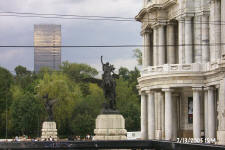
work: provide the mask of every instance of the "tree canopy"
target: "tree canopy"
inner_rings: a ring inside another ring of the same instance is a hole
[[[58,134],[61,137],[66,137],[78,135],[83,136],[90,134],[92,135],[95,127],[95,120],[97,116],[101,111],[104,100],[103,90],[96,83],[84,82],[84,79],[89,78],[94,78],[98,73],[96,69],[86,64],[81,64],[65,62],[60,66],[61,71],[54,71],[44,68],[39,73],[34,73],[21,66],[17,66],[15,69],[16,74],[14,75],[0,66],[0,120],[1,118],[0,127],[0,137],[5,137],[6,129],[9,137],[13,137],[25,134],[32,137],[40,136],[41,128],[43,121],[45,121],[47,113],[45,109],[45,103],[46,99],[43,97],[47,94],[49,99],[56,99],[57,101],[53,107],[53,112],[54,118],[57,124]],[[117,107],[126,120],[126,129],[129,131],[133,131],[140,130],[140,98],[136,90],[137,80],[139,76],[139,70],[136,68],[130,71],[126,68],[120,68],[119,71],[120,78],[116,80],[117,88],[116,86],[117,98],[116,96],[117,103]]]

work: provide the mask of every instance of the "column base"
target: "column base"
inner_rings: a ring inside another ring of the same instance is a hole
[[[225,137],[224,139],[225,135],[225,131],[217,131],[217,140],[216,144],[221,145],[225,145]]]
[[[155,134],[155,138],[158,140],[162,140],[162,130],[156,130]]]
[[[96,120],[96,128],[94,131],[95,135],[93,138],[93,140],[126,140],[127,138],[127,131],[125,128],[125,120],[122,115],[118,114],[101,114],[100,116],[99,114]]]
[[[41,139],[43,140],[47,140],[51,138],[55,141],[56,141],[58,137],[57,136],[56,122],[52,121],[45,121],[44,123],[43,121],[42,128],[42,134]]]

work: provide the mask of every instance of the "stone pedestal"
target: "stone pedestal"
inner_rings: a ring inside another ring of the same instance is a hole
[[[57,133],[56,122],[52,121],[45,121],[44,123],[43,121],[42,128],[42,134],[41,138],[42,140],[49,139],[50,137],[55,140],[57,140]]]
[[[126,140],[127,138],[127,131],[125,128],[125,120],[122,115],[118,114],[101,114],[100,116],[99,114],[96,120],[96,128],[94,131],[95,135],[93,139],[94,140]]]
[[[217,131],[217,143],[215,144],[224,145],[225,145],[225,137],[224,139],[225,135],[225,131]]]

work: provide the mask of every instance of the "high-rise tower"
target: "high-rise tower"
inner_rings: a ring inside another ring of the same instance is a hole
[[[35,45],[34,52],[34,71],[37,72],[43,67],[47,67],[54,70],[58,70],[61,63],[61,25],[49,24],[37,24],[39,25],[34,25],[34,47]]]

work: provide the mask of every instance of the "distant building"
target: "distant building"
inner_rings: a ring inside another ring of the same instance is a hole
[[[54,70],[58,70],[61,63],[61,47],[35,47],[34,50],[34,71],[37,72],[43,67],[47,67]],[[34,25],[34,46],[61,46],[61,25],[45,24],[41,24],[37,25]]]

